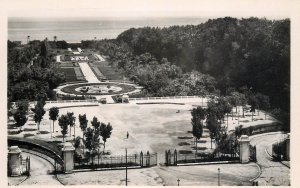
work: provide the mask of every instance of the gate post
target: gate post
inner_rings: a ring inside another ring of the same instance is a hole
[[[290,133],[287,134],[286,143],[286,157],[289,162],[290,160]]]
[[[250,141],[248,136],[246,135],[242,135],[239,141],[240,155],[240,162],[243,163],[247,163],[249,162],[250,152],[249,145]]]
[[[64,165],[64,173],[72,173],[72,172],[74,168],[74,153],[75,149],[71,143],[70,142],[66,142],[64,145],[64,148],[62,149],[63,153]]]
[[[143,167],[143,152],[141,150],[140,157],[140,166]]]
[[[174,155],[174,165],[177,166],[177,150],[175,148]]]
[[[21,162],[21,151],[18,146],[12,146],[9,148],[8,157],[8,168],[9,176],[20,176],[22,172]]]
[[[149,151],[147,151],[146,158],[146,166],[149,167],[150,165],[150,156]]]
[[[168,153],[166,149],[165,151],[165,163],[167,167],[168,165]]]
[[[167,154],[168,158],[168,164],[171,165],[172,165],[171,157],[171,153],[169,149],[168,151],[168,156]]]

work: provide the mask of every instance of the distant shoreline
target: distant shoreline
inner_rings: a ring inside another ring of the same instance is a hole
[[[53,36],[57,36],[57,40],[64,40],[69,43],[76,43],[82,40],[92,40],[96,37],[97,40],[108,39],[115,39],[118,35],[127,30],[131,28],[152,27],[158,27],[160,28],[173,26],[194,25],[198,25],[207,21],[208,18],[194,18],[189,17],[167,18],[151,18],[129,19],[116,19],[98,18],[89,19],[85,18],[79,19],[59,20],[51,18],[52,19],[34,19],[20,18],[18,19],[13,17],[8,19],[8,40],[13,41],[21,41],[23,44],[27,42],[27,36],[30,36],[30,40],[42,40],[47,37],[49,40],[53,40]]]

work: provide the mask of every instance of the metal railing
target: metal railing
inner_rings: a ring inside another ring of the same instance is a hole
[[[98,154],[92,158],[88,159],[90,160],[85,159],[81,160],[76,159],[76,158],[74,154],[74,169],[99,169],[108,168],[113,169],[123,167],[138,167],[142,168],[143,167],[147,167],[156,166],[157,164],[157,153],[153,153],[151,154],[148,152],[144,154],[142,151],[140,154],[124,155],[114,156],[110,156]],[[126,159],[127,156],[127,161]]]

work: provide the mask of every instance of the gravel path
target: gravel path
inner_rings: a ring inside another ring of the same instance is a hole
[[[261,168],[262,172],[261,176],[256,180],[259,182],[259,185],[274,186],[279,186],[277,185],[285,186],[290,185],[290,169],[284,165],[279,162],[272,161],[272,159],[267,152],[266,149],[271,150],[267,147],[271,147],[271,144],[277,142],[277,141],[282,139],[285,135],[282,133],[275,133],[273,134],[262,134],[261,136],[257,136],[251,139],[251,143],[252,145],[256,145],[257,151],[257,162]]]

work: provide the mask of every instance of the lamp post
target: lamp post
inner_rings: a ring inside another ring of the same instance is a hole
[[[127,179],[128,181],[127,176],[127,148],[125,148],[126,157],[125,155],[126,159],[125,160],[126,164],[125,168],[126,166],[126,179],[125,177],[126,185],[127,187]]]
[[[177,179],[178,185],[179,186],[180,179],[179,178]]]
[[[218,186],[220,186],[220,168],[218,168]]]

